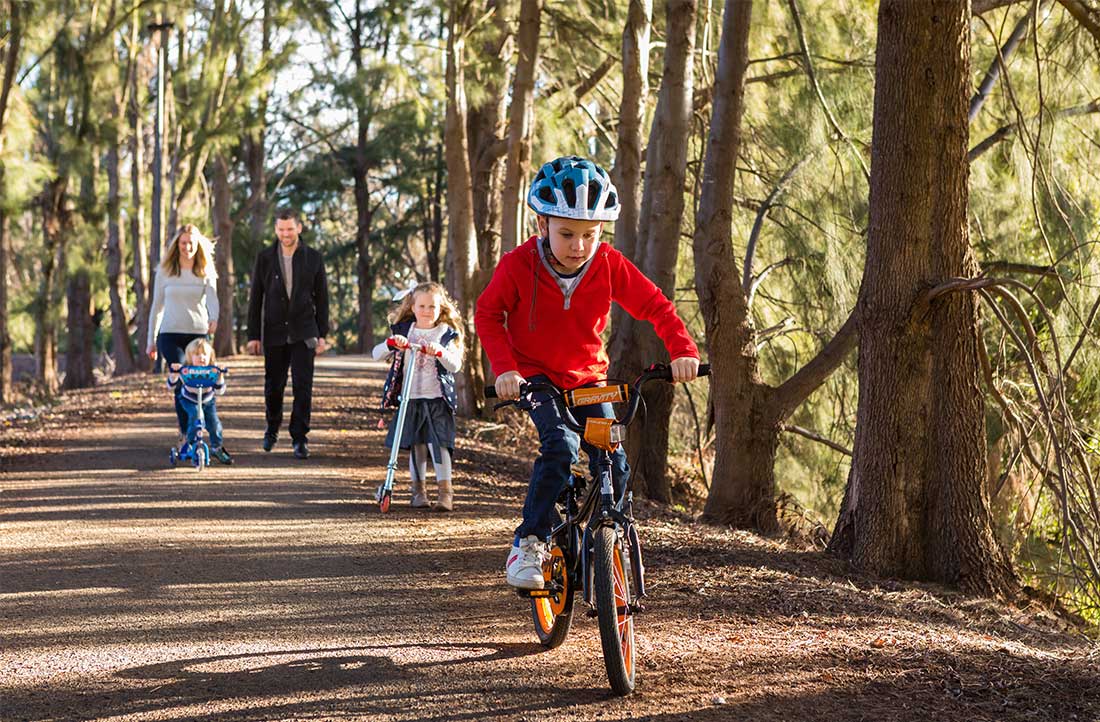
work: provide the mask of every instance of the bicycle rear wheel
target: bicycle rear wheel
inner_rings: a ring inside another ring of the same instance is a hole
[[[556,648],[563,643],[570,629],[574,597],[574,590],[569,578],[569,569],[561,547],[555,544],[551,549],[551,557],[544,567],[545,588],[559,587],[560,591],[547,597],[534,597],[530,598],[532,615],[537,635],[541,644],[548,649]]]
[[[604,660],[609,682],[614,692],[620,695],[630,694],[635,688],[635,655],[633,613],[630,607],[630,582],[626,570],[629,558],[621,538],[613,526],[605,526],[598,529],[594,537],[594,573],[593,585]]]

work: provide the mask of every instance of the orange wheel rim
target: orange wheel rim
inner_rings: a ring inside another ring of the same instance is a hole
[[[543,566],[544,581],[548,587],[556,581],[560,584],[562,589],[560,593],[546,600],[550,612],[555,617],[564,611],[568,590],[568,576],[565,570],[565,562],[564,555],[560,547],[554,545],[551,550],[550,558]]]
[[[633,640],[632,617],[629,606],[630,603],[625,575],[622,563],[622,547],[616,542],[613,557],[614,594],[617,613],[617,625],[625,669],[628,676],[633,676]]]

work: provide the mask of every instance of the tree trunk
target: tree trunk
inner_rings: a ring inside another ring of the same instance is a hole
[[[478,189],[478,193],[472,193],[474,226],[477,237],[478,264],[486,276],[474,276],[473,298],[487,285],[488,275],[495,266],[500,254],[500,233],[503,193],[504,169],[500,161],[508,149],[503,138],[506,126],[507,92],[513,67],[502,59],[511,56],[512,30],[505,16],[509,0],[486,0],[484,12],[492,14],[493,31],[484,31],[477,63],[469,63],[468,69],[475,74],[471,82],[479,88],[477,105],[466,107],[466,139],[472,188]],[[461,82],[465,85],[465,68]],[[467,50],[464,46],[461,51],[464,57]]]
[[[70,275],[67,285],[68,328],[65,378],[63,389],[76,389],[92,387],[95,383],[94,374],[94,354],[93,349],[94,329],[92,312],[91,275],[87,267],[83,267]]]
[[[71,224],[67,193],[68,177],[60,175],[48,183],[42,198],[43,251],[39,289],[35,302],[35,350],[38,382],[40,390],[47,395],[55,395],[59,389],[57,366],[57,336],[60,302],[58,277],[62,275],[64,268],[65,248]]]
[[[648,89],[648,67],[649,42],[652,20],[652,0],[631,0],[622,38],[623,90],[618,129],[617,155],[612,173],[619,196],[621,210],[614,228],[614,246],[627,258],[634,262],[642,194],[642,157],[643,127]],[[612,375],[617,378],[624,364],[629,361],[629,347],[632,343],[630,318],[618,304],[613,304],[611,316],[611,333],[608,345]]]
[[[446,168],[443,156],[443,142],[436,144],[434,152],[435,172],[433,180],[429,181],[428,195],[426,201],[426,226],[424,231],[426,260],[430,280],[437,282],[442,281],[441,259],[443,251],[443,191],[445,183],[445,174]]]
[[[215,267],[217,274],[217,292],[219,303],[219,312],[214,341],[215,353],[219,358],[237,354],[234,329],[235,313],[235,289],[236,285],[233,258],[233,239],[234,221],[231,213],[232,195],[229,179],[229,163],[224,152],[215,156],[211,165],[212,218],[213,230],[217,243],[215,255]]]
[[[355,191],[357,206],[357,229],[356,233],[358,300],[357,345],[357,353],[369,353],[375,344],[373,330],[373,301],[374,273],[370,252],[370,232],[374,211],[369,204],[369,193],[366,186],[367,180],[365,172],[361,175],[356,172],[355,183]]]
[[[924,312],[917,312],[924,290],[942,281],[976,273],[967,234],[968,168],[969,1],[941,0],[934,3],[883,0],[879,10],[867,261],[860,292],[859,393],[856,436],[849,482],[830,548],[860,567],[881,575],[961,584],[974,591],[997,592],[1015,584],[1010,564],[994,538],[984,484],[986,458],[983,399],[979,374],[977,318],[973,295],[948,293]]]
[[[0,202],[0,405],[12,403],[13,397],[12,344],[8,326],[9,313],[8,308],[8,271],[10,260],[8,233],[8,215]],[[0,198],[4,192],[4,170],[0,167]]]
[[[646,154],[645,185],[641,209],[642,217],[635,257],[638,265],[670,299],[674,297],[675,277],[684,207],[684,184],[687,167],[687,144],[683,141],[690,133],[695,28],[697,0],[673,0],[667,4],[667,41],[661,86]],[[635,459],[632,474],[634,489],[654,500],[671,502],[670,482],[668,476],[668,431],[674,387],[670,384],[652,384],[643,391],[647,411],[643,419],[630,427],[627,444]],[[631,379],[651,362],[668,361],[667,351],[649,323],[628,321],[626,327],[634,342],[623,347],[616,375]]]
[[[779,442],[774,419],[761,417],[760,408],[768,402],[757,367],[755,335],[732,250],[732,215],[734,180],[741,139],[741,121],[752,9],[752,0],[727,0],[718,52],[714,98],[694,240],[696,289],[705,324],[716,437],[716,457],[711,489],[704,512],[707,519],[772,533],[777,527],[774,488],[774,454]],[[744,412],[756,409],[755,418]]]
[[[466,353],[464,361],[465,372],[456,378],[459,412],[469,417],[477,411],[478,386],[482,384],[480,348],[472,328],[473,306],[476,297],[474,285],[478,272],[478,245],[473,213],[474,204],[466,125],[467,115],[464,73],[464,34],[469,21],[469,6],[457,0],[450,0],[448,22],[446,78],[447,97],[445,127],[445,153],[447,169],[448,240],[447,249],[447,286],[457,305],[465,326]]]
[[[128,211],[130,224],[131,247],[133,252],[132,267],[133,288],[135,299],[135,327],[138,351],[135,361],[138,368],[143,371],[151,371],[152,363],[145,352],[148,346],[148,328],[151,299],[152,295],[149,250],[151,244],[146,241],[144,194],[146,169],[145,162],[145,129],[142,116],[146,94],[141,93],[148,86],[149,72],[149,59],[147,50],[136,56],[131,68],[128,113],[130,128],[130,167],[131,197]],[[139,25],[136,19],[131,35],[131,43],[137,43]]]
[[[543,0],[522,0],[520,7],[518,41],[518,59],[512,88],[507,135],[508,146],[503,194],[501,252],[507,252],[515,248],[522,239],[523,199],[523,190],[531,169],[532,104],[539,49],[539,38]]]
[[[107,264],[107,269],[112,335],[112,348],[115,364],[114,375],[131,374],[135,369],[134,354],[132,349],[126,307],[126,278],[122,272],[124,250],[122,246],[120,219],[120,182],[117,128],[113,128],[113,137],[107,137],[106,169],[108,178],[108,204]]]

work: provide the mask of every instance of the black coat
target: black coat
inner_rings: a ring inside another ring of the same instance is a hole
[[[262,250],[257,256],[253,271],[248,314],[248,340],[258,340],[262,338],[265,346],[274,346],[327,336],[329,332],[329,312],[327,282],[321,253],[300,243],[292,258],[292,298],[287,298],[278,242]]]

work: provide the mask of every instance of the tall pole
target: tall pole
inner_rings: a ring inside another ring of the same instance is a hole
[[[165,21],[162,14],[160,22],[149,24],[148,29],[152,32],[160,34],[157,51],[157,87],[154,131],[153,188],[151,224],[150,269],[156,269],[159,265],[164,242],[164,233],[162,227],[163,190],[162,186],[163,170],[163,153],[162,149],[165,111],[166,60],[168,33],[174,23]]]

